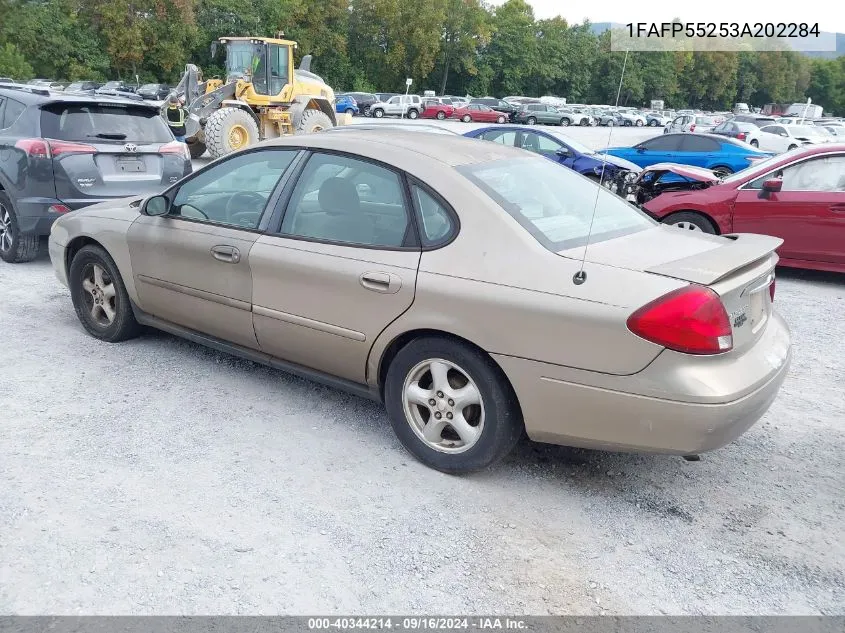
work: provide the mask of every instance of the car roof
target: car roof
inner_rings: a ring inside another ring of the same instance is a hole
[[[480,143],[476,140],[458,135],[422,134],[415,132],[398,131],[394,129],[390,135],[368,133],[367,129],[360,132],[351,130],[344,134],[312,134],[300,136],[284,137],[265,142],[268,146],[292,146],[319,149],[327,149],[356,154],[368,155],[381,148],[388,149],[393,153],[399,152],[417,160],[419,156],[451,166],[469,165],[497,160],[525,157],[526,153],[522,150],[507,146],[490,143]]]
[[[0,84],[0,94],[9,97],[27,105],[54,103],[110,103],[122,105],[135,105],[145,107],[156,107],[148,103],[129,98],[124,98],[117,95],[97,94],[91,95],[84,92],[51,92],[46,89],[31,86]]]

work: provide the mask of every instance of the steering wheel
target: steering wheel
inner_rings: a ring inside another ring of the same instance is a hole
[[[249,204],[248,200],[253,202],[254,209],[247,208],[246,210],[255,211],[260,213],[266,203],[266,199],[260,194],[250,191],[240,191],[231,196],[226,205],[224,212],[227,218],[231,220],[233,213],[239,213],[245,210],[238,208]],[[238,205],[234,205],[236,200],[243,200]]]

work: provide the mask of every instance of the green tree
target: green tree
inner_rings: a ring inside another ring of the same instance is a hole
[[[537,48],[536,27],[532,7],[524,0],[508,0],[496,9],[492,22],[494,36],[485,52],[487,62],[492,70],[492,89],[499,96],[530,93],[537,94],[537,85],[531,86],[532,80],[535,76],[535,66],[537,62]]]
[[[0,47],[0,76],[6,76],[14,79],[25,80],[32,78],[33,72],[32,68],[14,44],[8,42]]]
[[[440,59],[438,63],[440,72],[439,89],[440,95],[445,93],[450,73],[453,69],[470,77],[479,75],[478,51],[489,43],[491,33],[490,16],[479,0],[448,0],[442,38]]]

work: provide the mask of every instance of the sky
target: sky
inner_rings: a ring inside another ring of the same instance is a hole
[[[773,22],[818,23],[821,31],[845,33],[845,3],[840,0],[819,0],[801,3],[775,0],[708,0],[704,2],[653,2],[637,0],[602,0],[596,3],[566,0],[527,0],[534,10],[536,17],[542,19],[560,15],[572,23],[581,23],[585,18],[593,22],[613,22],[625,24],[632,22],[668,22],[677,17],[684,22],[736,22],[740,23]],[[492,5],[500,5],[505,0],[492,0]]]

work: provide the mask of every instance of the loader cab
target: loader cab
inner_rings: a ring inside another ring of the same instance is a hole
[[[251,81],[255,94],[265,96],[280,96],[286,86],[293,84],[293,53],[294,43],[283,40],[269,40],[250,38],[222,38],[219,42],[226,47],[226,84],[238,80]]]

